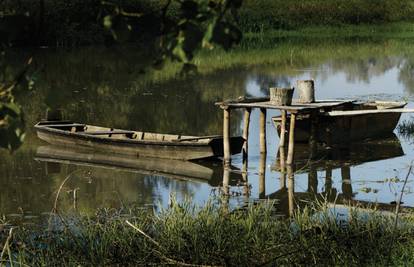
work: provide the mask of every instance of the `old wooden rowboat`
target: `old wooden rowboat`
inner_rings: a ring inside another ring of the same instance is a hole
[[[97,150],[113,153],[131,155],[138,157],[149,157],[188,160],[215,157],[223,156],[223,140],[221,136],[187,136],[153,133],[116,129],[76,123],[69,121],[41,121],[35,125],[38,137],[50,144],[77,147],[88,147]],[[243,137],[231,137],[231,153],[234,154],[240,153],[244,142]]]
[[[413,110],[403,109],[407,102],[401,102],[372,101],[374,102],[354,102],[339,109],[334,109],[328,112],[320,113],[317,120],[317,141],[325,143],[339,143],[369,139],[389,136],[393,131],[398,123],[402,112],[409,111]],[[311,124],[310,115],[304,114],[297,116],[295,132],[295,142],[309,142]],[[271,118],[280,136],[280,130],[281,116]],[[289,125],[285,128],[289,129]]]

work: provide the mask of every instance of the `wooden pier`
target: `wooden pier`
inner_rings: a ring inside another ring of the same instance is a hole
[[[290,114],[288,149],[286,164],[292,165],[294,158],[295,128],[296,116],[303,114],[310,114],[312,122],[311,134],[313,135],[309,142],[310,146],[314,146],[318,126],[317,119],[319,113],[329,112],[340,107],[351,104],[354,100],[323,100],[312,103],[300,103],[294,100],[291,105],[281,106],[271,103],[269,97],[255,98],[243,98],[235,100],[230,100],[216,103],[223,111],[223,139],[224,155],[223,160],[225,167],[231,164],[230,130],[231,110],[238,109],[245,109],[243,135],[245,144],[243,148],[243,160],[247,159],[248,152],[248,148],[247,144],[249,136],[250,115],[252,109],[256,108],[260,109],[260,154],[266,154],[266,119],[267,109],[272,109],[279,110],[282,115],[281,134],[279,146],[284,148],[286,144],[285,134],[288,114]]]

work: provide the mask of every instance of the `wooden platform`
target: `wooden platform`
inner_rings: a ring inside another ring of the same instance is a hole
[[[218,102],[215,104],[221,107],[219,108],[226,109],[251,108],[258,108],[273,109],[290,112],[291,113],[305,113],[320,109],[329,109],[354,102],[354,100],[322,100],[307,104],[299,103],[294,99],[291,106],[280,106],[272,104],[267,97],[263,98],[240,98],[240,100],[230,100],[222,102]]]
[[[288,153],[286,163],[288,165],[292,164],[294,155],[295,131],[295,127],[296,115],[301,114],[310,114],[312,123],[311,132],[311,136],[316,136],[317,129],[317,114],[330,112],[351,104],[356,100],[321,100],[308,104],[300,103],[296,100],[292,100],[292,105],[284,106],[275,105],[271,103],[269,97],[253,98],[240,97],[235,100],[229,100],[221,102],[217,102],[216,105],[223,109],[223,129],[224,165],[231,165],[230,129],[231,109],[245,109],[244,118],[244,124],[243,137],[245,141],[243,148],[243,161],[247,160],[248,149],[247,142],[249,135],[250,114],[252,109],[256,108],[260,109],[260,153],[265,155],[267,150],[266,145],[266,117],[267,109],[271,109],[280,110],[282,117],[281,125],[282,127],[279,145],[281,147],[285,147],[285,138],[287,113],[290,113]],[[315,138],[311,138],[309,143],[311,147],[315,145]]]

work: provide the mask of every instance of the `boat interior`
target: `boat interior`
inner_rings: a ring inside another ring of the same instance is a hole
[[[211,139],[217,138],[219,136],[206,136],[202,137],[196,136],[186,136],[175,134],[163,134],[147,132],[127,130],[117,129],[84,124],[76,123],[69,121],[41,121],[35,126],[48,128],[70,132],[84,135],[104,137],[108,138],[117,139],[124,139],[142,141],[153,141],[176,142],[188,142],[207,143],[211,141]]]

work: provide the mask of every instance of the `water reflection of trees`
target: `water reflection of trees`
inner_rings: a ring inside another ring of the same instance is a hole
[[[403,84],[407,92],[414,92],[414,78],[413,74],[414,56],[414,50],[407,40],[396,40],[344,39],[336,40],[317,39],[304,42],[296,40],[287,44],[279,43],[273,53],[278,54],[280,63],[276,62],[273,66],[268,64],[254,68],[254,79],[262,92],[266,92],[269,86],[290,86],[293,78],[306,73],[311,75],[315,79],[321,81],[325,80],[331,75],[340,73],[344,74],[348,82],[363,82],[368,83],[372,78],[381,76],[396,67],[399,75],[398,81]],[[322,69],[330,71],[316,71]],[[279,54],[276,52],[280,50]]]

